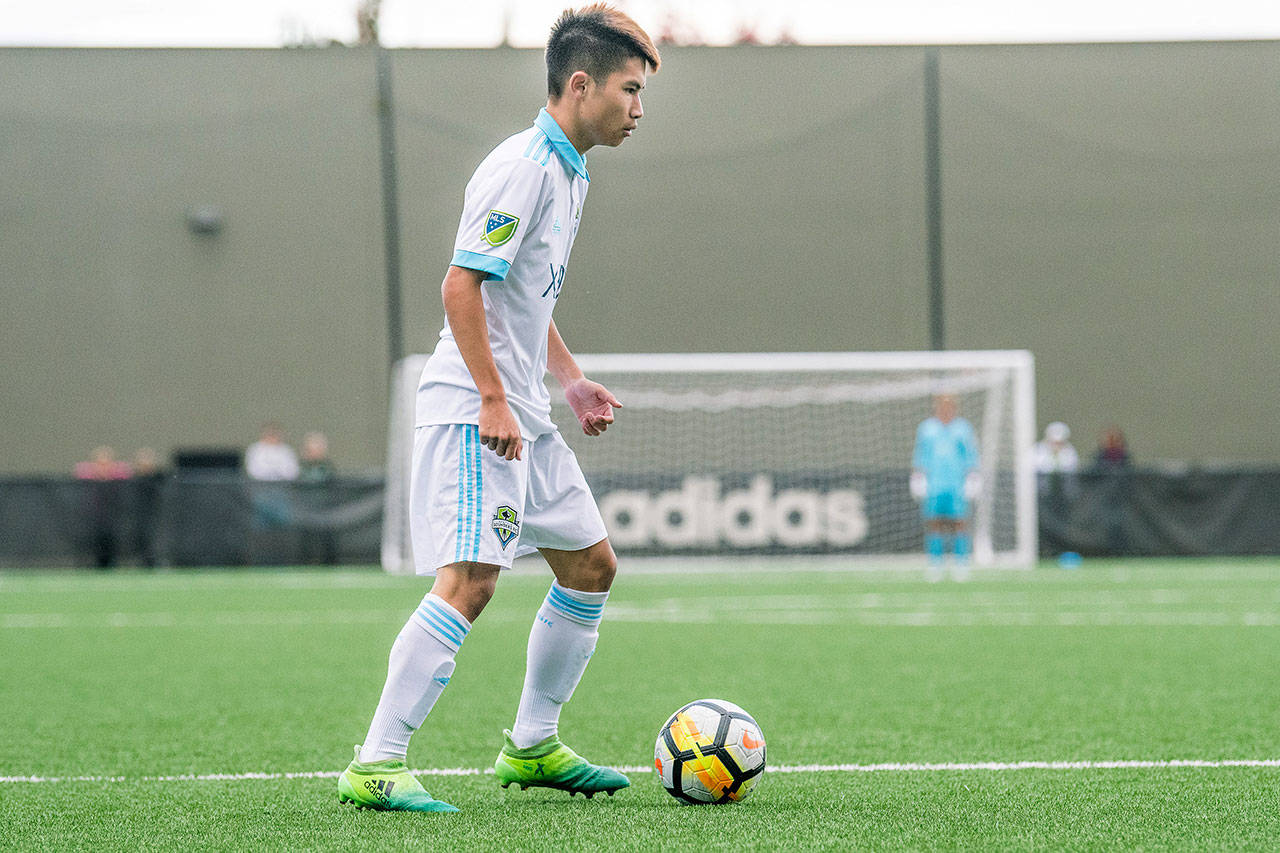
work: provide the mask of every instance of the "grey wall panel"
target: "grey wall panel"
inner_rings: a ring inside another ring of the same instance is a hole
[[[1140,458],[1280,460],[1272,426],[1280,417],[1280,393],[1274,377],[1280,297],[1280,51],[1276,43],[1247,44],[1084,45],[945,49],[942,53],[944,191],[949,342],[952,347],[1026,347],[1036,351],[1040,415],[1070,421],[1086,451],[1103,425],[1114,421],[1126,429]]]
[[[247,444],[265,418],[279,418],[295,436],[309,428],[329,431],[340,456],[368,462],[379,454],[385,429],[384,331],[372,55],[358,51],[156,51],[0,50],[0,135],[1,217],[0,260],[6,302],[0,348],[7,375],[2,388],[6,428],[0,431],[0,465],[7,470],[64,470],[100,442],[118,447]],[[214,237],[195,236],[185,226],[186,209],[195,204],[214,204],[225,212],[225,229]]]
[[[327,430],[343,467],[378,467],[384,443],[386,340],[374,54],[361,48],[284,51],[0,49],[0,359],[0,470],[63,471],[101,441],[121,447],[248,443],[264,418],[279,418],[291,432]],[[1280,45],[1245,44],[946,47],[941,52],[944,231],[948,344],[955,348],[1027,347],[1037,352],[1040,415],[1068,419],[1087,451],[1095,430],[1114,420],[1129,430],[1139,457],[1280,461],[1280,445],[1270,438],[1280,407],[1272,370],[1280,305]],[[640,132],[619,149],[589,152],[592,186],[557,318],[575,350],[917,349],[927,346],[922,50],[917,48],[665,48],[663,70],[650,79]],[[443,320],[438,296],[468,176],[495,143],[528,125],[546,94],[540,50],[393,51],[403,236],[406,347],[428,351]],[[226,230],[211,239],[189,233],[183,215],[195,203],[222,207]]]

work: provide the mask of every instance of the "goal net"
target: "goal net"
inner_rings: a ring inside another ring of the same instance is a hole
[[[1030,566],[1036,554],[1035,483],[1031,455],[1034,440],[1033,359],[1026,351],[874,353],[620,354],[574,356],[587,376],[606,385],[623,404],[616,424],[600,437],[585,437],[552,380],[553,416],[588,479],[619,555],[735,555],[834,554],[879,557],[922,554],[923,524],[908,484],[917,425],[931,414],[935,395],[952,394],[978,436],[982,493],[972,504],[974,559],[978,565]],[[382,563],[390,572],[413,572],[408,525],[408,484],[416,387],[427,356],[414,355],[398,363],[392,393]]]

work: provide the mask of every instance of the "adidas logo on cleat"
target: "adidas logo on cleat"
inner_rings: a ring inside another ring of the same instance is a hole
[[[391,793],[396,783],[392,781],[381,779],[375,780],[371,779],[365,781],[364,786],[380,803],[385,804],[389,801]]]

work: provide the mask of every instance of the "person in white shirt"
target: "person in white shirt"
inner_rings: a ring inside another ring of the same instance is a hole
[[[1069,441],[1070,435],[1069,427],[1064,422],[1054,421],[1046,427],[1043,440],[1035,445],[1034,457],[1036,470],[1038,474],[1061,473],[1075,473],[1079,466],[1078,453]]]
[[[283,432],[279,424],[271,422],[263,426],[259,439],[247,448],[244,461],[246,472],[251,479],[262,481],[289,481],[296,480],[299,474],[299,463],[297,453],[284,441]]]
[[[410,491],[410,530],[417,573],[436,576],[432,588],[393,643],[385,686],[366,738],[338,783],[340,800],[362,807],[387,810],[454,811],[454,807],[432,798],[405,768],[406,747],[451,678],[458,649],[493,593],[499,575],[517,555],[540,551],[556,575],[529,634],[526,677],[514,723],[494,766],[502,787],[549,787],[587,795],[611,794],[630,785],[624,774],[587,762],[558,740],[559,711],[574,691],[596,646],[597,631],[617,564],[605,527],[581,470],[550,418],[550,398],[543,379],[553,374],[586,435],[597,436],[609,428],[621,403],[607,389],[583,376],[551,317],[565,286],[565,273],[590,181],[584,154],[597,145],[616,147],[633,134],[643,114],[640,91],[661,60],[649,36],[626,14],[600,3],[560,15],[546,48],[548,101],[529,128],[503,141],[482,161],[468,184],[451,264],[441,287],[447,321],[419,382]]]
[[[1033,455],[1037,478],[1037,487],[1041,502],[1041,519],[1048,519],[1064,517],[1079,494],[1079,485],[1076,474],[1079,468],[1079,455],[1069,440],[1070,431],[1067,425],[1059,420],[1047,425],[1043,439],[1035,445]]]

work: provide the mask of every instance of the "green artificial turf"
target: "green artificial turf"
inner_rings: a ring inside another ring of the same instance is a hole
[[[817,571],[817,562],[690,563],[689,572],[622,570],[606,611],[599,647],[560,728],[566,742],[594,761],[631,768],[632,789],[590,802],[555,792],[502,790],[487,774],[518,700],[528,628],[550,578],[531,562],[502,577],[497,595],[464,643],[452,683],[410,748],[410,765],[423,770],[427,789],[463,809],[459,815],[379,814],[340,807],[332,775],[281,778],[279,774],[336,774],[362,737],[381,689],[390,642],[426,591],[425,580],[349,570],[0,573],[0,847],[15,849],[341,849],[407,848],[540,849],[865,848],[1072,849],[1155,848],[1274,849],[1280,842],[1280,766],[1100,767],[1101,762],[1280,760],[1280,559],[1172,561],[1087,561],[1080,570],[978,572],[968,584],[928,584],[914,571]],[[757,717],[767,738],[770,770],[746,803],[720,807],[681,807],[647,769],[658,727],[675,708],[703,696],[735,701]],[[877,768],[873,765],[1094,762],[1070,769]]]

